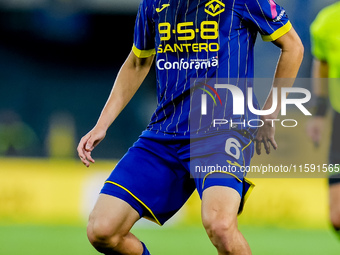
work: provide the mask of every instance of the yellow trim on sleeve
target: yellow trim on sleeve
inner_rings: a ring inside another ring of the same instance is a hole
[[[132,50],[137,57],[140,58],[147,58],[151,56],[156,54],[156,53],[155,49],[146,50],[142,50],[138,49],[135,45],[133,45]]]
[[[289,20],[286,24],[278,29],[273,33],[269,35],[262,35],[262,40],[265,41],[274,41],[276,40],[291,30],[292,26],[292,25]]]
[[[141,204],[148,210],[154,219],[156,223],[160,225],[161,227],[162,225],[154,214],[150,208],[137,197],[131,192],[127,189],[121,185],[111,181],[107,181],[104,183],[109,183],[117,186],[121,188],[127,192]]]

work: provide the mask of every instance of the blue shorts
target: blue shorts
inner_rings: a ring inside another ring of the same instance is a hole
[[[139,138],[118,163],[105,183],[101,193],[117,197],[129,203],[141,216],[152,220],[161,225],[173,216],[184,204],[196,188],[201,198],[204,190],[213,186],[226,186],[235,189],[240,195],[242,199],[239,212],[243,210],[243,205],[254,185],[249,181],[245,179],[245,174],[241,167],[249,165],[254,150],[252,141],[235,131],[231,131],[227,133],[198,140],[156,140],[143,137]]]

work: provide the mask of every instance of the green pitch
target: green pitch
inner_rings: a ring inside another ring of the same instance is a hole
[[[57,226],[0,226],[0,254],[9,255],[92,255],[99,254],[90,245],[87,241],[85,227]],[[322,254],[333,255],[340,253],[340,240],[337,240],[331,231],[325,230],[290,230],[273,228],[242,226],[241,229],[248,240],[251,246],[254,255],[305,255],[318,255]],[[215,250],[211,245],[202,227],[156,227],[145,229],[139,228],[132,231],[146,243],[152,255],[177,255],[200,254],[205,255],[209,254],[216,255]]]

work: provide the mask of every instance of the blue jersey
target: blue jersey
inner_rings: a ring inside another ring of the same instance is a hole
[[[135,27],[133,52],[139,57],[148,57],[156,54],[156,67],[158,102],[157,107],[146,130],[141,136],[147,137],[188,138],[191,134],[205,135],[211,131],[219,132],[226,128],[234,128],[247,131],[252,135],[255,131],[255,123],[250,121],[259,119],[256,115],[249,110],[247,98],[254,74],[254,46],[258,31],[265,41],[274,41],[289,31],[291,26],[284,9],[271,0],[142,0],[137,15]],[[236,94],[225,88],[215,84],[227,84],[235,86],[240,90],[245,98],[240,101],[243,112],[235,112],[234,100]],[[229,124],[233,121],[236,125],[222,125],[216,126],[214,120],[226,120]],[[251,97],[254,109],[259,108],[256,98],[252,91]]]

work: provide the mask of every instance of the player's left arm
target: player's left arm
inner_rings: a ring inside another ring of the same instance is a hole
[[[271,119],[276,119],[281,109],[281,96],[280,92],[282,87],[291,87],[293,84],[296,77],[302,61],[303,57],[304,48],[302,42],[293,27],[288,32],[274,41],[272,42],[281,49],[281,53],[276,69],[272,88],[264,105],[263,110],[271,109],[272,103],[272,98],[273,88],[277,88],[278,96],[278,102],[276,110],[272,114],[261,117],[265,124],[259,128],[255,139],[256,145],[256,151],[259,156],[261,154],[262,142],[268,155],[272,146],[276,151],[277,147],[278,147],[274,137],[275,133],[275,127],[272,126],[272,121],[265,121]]]

